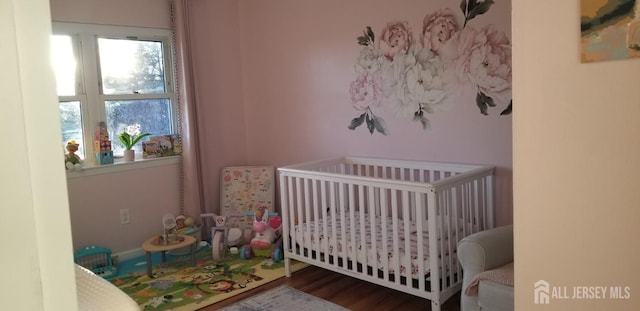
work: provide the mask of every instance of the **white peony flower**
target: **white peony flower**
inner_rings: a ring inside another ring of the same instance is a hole
[[[356,73],[360,74],[367,73],[373,73],[377,72],[380,68],[385,59],[380,50],[371,46],[367,46],[361,50],[355,68]]]
[[[446,94],[445,89],[445,82],[442,76],[444,68],[438,57],[434,57],[425,63],[416,62],[416,64],[408,69],[406,76],[406,80],[408,96],[415,102],[422,104],[427,107],[432,111],[445,109],[442,104]]]

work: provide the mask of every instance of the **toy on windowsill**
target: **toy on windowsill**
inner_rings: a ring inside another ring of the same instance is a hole
[[[67,152],[64,157],[65,161],[65,166],[67,170],[82,170],[82,159],[74,152],[78,152],[79,144],[73,138],[67,142],[66,148]]]
[[[254,255],[262,257],[271,257],[273,261],[278,262],[284,259],[283,240],[282,242],[281,229],[282,219],[277,213],[268,211],[267,207],[259,207],[256,211],[247,213],[248,216],[254,216],[255,218],[253,225],[253,229],[256,234],[248,246],[243,246],[240,250],[240,258],[245,259],[251,258]]]

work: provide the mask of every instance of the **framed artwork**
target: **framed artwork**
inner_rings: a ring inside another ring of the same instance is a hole
[[[580,4],[581,16],[581,59],[583,63],[640,57],[640,1],[634,0],[581,0]]]

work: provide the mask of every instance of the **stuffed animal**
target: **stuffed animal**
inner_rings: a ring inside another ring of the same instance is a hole
[[[67,170],[82,169],[82,159],[74,152],[78,152],[79,144],[73,138],[67,142],[66,148],[67,152],[65,155],[65,166]]]

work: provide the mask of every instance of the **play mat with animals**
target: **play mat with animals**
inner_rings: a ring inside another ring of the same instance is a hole
[[[195,310],[222,300],[277,279],[284,276],[284,262],[275,263],[272,259],[258,256],[247,259],[242,259],[236,254],[230,254],[220,261],[214,261],[210,248],[197,252],[196,267],[189,265],[188,256],[176,258],[165,263],[154,265],[153,270],[154,278],[149,278],[146,273],[146,268],[143,264],[130,272],[123,273],[109,280],[130,296],[140,305],[143,310]],[[302,265],[300,262],[294,265]]]

